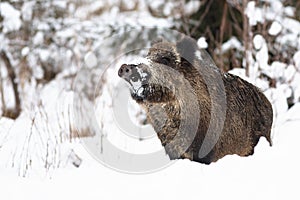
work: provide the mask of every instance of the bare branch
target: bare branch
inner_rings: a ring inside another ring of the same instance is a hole
[[[251,43],[250,38],[250,34],[251,28],[249,24],[249,21],[247,16],[244,12],[248,3],[248,0],[243,0],[242,4],[242,8],[239,9],[243,12],[241,12],[243,15],[243,38],[245,49],[244,56],[245,54],[246,63],[245,67],[246,71],[246,76],[249,77],[249,70],[250,60],[249,56],[250,44]]]
[[[14,71],[10,61],[7,55],[4,51],[1,51],[0,54],[0,59],[2,59],[6,67],[8,74],[9,77],[12,83],[13,91],[15,99],[15,108],[13,109],[8,109],[4,107],[3,108],[3,116],[13,119],[15,119],[20,115],[21,109],[21,103],[19,94],[18,90],[18,86],[16,80],[16,75]]]
[[[212,4],[213,1],[211,0],[209,0],[207,5],[206,6],[205,10],[199,19],[198,22],[194,27],[191,32],[191,35],[193,35],[201,25],[202,22],[205,17],[208,13]]]

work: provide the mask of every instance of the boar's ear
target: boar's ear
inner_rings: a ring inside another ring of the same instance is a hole
[[[177,50],[181,57],[182,58],[186,60],[191,63],[192,63],[195,58],[195,53],[197,50],[198,49],[196,41],[193,39],[188,37],[184,37],[176,44]]]

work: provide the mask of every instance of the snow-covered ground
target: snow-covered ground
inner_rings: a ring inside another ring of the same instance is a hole
[[[75,148],[76,152],[83,160],[82,165],[78,168],[70,166],[58,169],[50,177],[40,178],[24,178],[16,176],[16,172],[7,168],[0,169],[0,177],[1,199],[29,199],[33,200],[38,199],[70,199],[74,200],[81,199],[159,199],[163,198],[174,199],[281,199],[300,199],[300,193],[299,189],[300,179],[300,157],[299,159],[300,146],[298,143],[300,140],[300,104],[298,103],[288,111],[285,123],[275,128],[273,132],[273,147],[270,147],[265,139],[261,139],[255,150],[254,156],[243,158],[236,156],[227,156],[216,163],[209,165],[204,165],[186,160],[181,160],[162,170],[151,174],[135,175],[120,173],[106,167],[99,163],[90,156],[82,145],[78,144]]]
[[[243,158],[234,155],[228,156],[209,166],[186,160],[180,160],[165,168],[153,173],[136,175],[121,173],[106,167],[93,158],[79,140],[69,141],[72,131],[70,125],[72,114],[69,109],[74,97],[74,92],[70,89],[71,81],[65,78],[78,73],[76,81],[85,83],[91,91],[80,87],[87,95],[94,94],[94,85],[86,81],[99,74],[97,66],[106,65],[105,59],[111,60],[109,56],[116,47],[103,47],[102,43],[111,33],[109,27],[117,27],[122,36],[124,26],[134,27],[139,33],[141,27],[155,27],[159,25],[161,34],[166,33],[165,29],[176,25],[171,16],[176,19],[181,17],[173,13],[182,5],[175,2],[166,3],[162,0],[140,1],[138,11],[131,10],[135,7],[135,0],[127,0],[123,8],[124,12],[120,12],[118,0],[97,1],[83,5],[76,10],[74,2],[67,5],[66,1],[56,0],[45,2],[45,18],[38,19],[33,17],[33,12],[37,12],[34,1],[28,1],[20,8],[11,2],[0,2],[0,15],[3,30],[0,34],[0,50],[4,50],[9,55],[20,51],[22,58],[26,57],[33,74],[29,82],[22,83],[23,111],[16,121],[0,117],[0,200],[39,199],[133,199],[244,199],[300,199],[300,158],[299,154],[300,128],[300,22],[293,19],[295,8],[288,6],[284,7],[281,0],[268,0],[269,6],[261,8],[250,0],[245,11],[251,26],[270,20],[272,22],[268,32],[282,51],[286,51],[288,44],[295,49],[294,55],[288,55],[291,59],[288,64],[277,60],[270,62],[268,40],[260,34],[253,35],[253,55],[249,56],[250,77],[246,77],[245,69],[236,68],[230,72],[244,78],[261,88],[272,103],[276,118],[272,134],[273,147],[263,138],[256,147],[254,156]],[[139,141],[117,133],[109,123],[111,119],[104,111],[112,105],[105,99],[104,104],[99,104],[99,112],[105,116],[104,129],[110,131],[106,136],[124,151],[133,151],[141,153],[148,148],[161,148],[160,143]],[[22,29],[24,21],[28,22],[32,20],[32,43],[17,52],[15,43],[10,41],[6,34]],[[59,74],[41,89],[35,81],[44,76],[39,59],[44,62],[50,59],[57,63]],[[233,36],[221,46],[221,51],[225,52],[231,49],[245,50],[242,43]],[[197,0],[192,0],[184,6],[184,13],[189,16],[203,6]],[[52,17],[52,7],[73,13],[74,17],[69,16],[62,21]],[[9,95],[9,87],[4,84],[5,101],[7,107],[14,107],[13,94]],[[261,72],[276,81],[276,87],[270,87],[268,81],[260,78]],[[208,44],[205,37],[201,37],[197,40],[200,48],[207,48]],[[158,10],[156,18],[149,13],[146,2],[150,2],[150,8]],[[117,71],[110,71],[115,76],[109,76],[108,83],[117,81]],[[288,97],[293,97],[294,106],[289,110],[287,102]],[[11,60],[17,72],[21,69],[16,60]],[[47,37],[51,38],[60,45],[53,44],[48,46]],[[82,72],[78,69],[83,58],[86,65]],[[83,107],[85,121],[80,123],[91,122],[90,118],[86,118],[87,110]],[[1,76],[7,77],[7,73],[1,65]],[[130,46],[130,39],[137,40],[134,33],[126,44]],[[96,51],[99,47],[106,50],[100,53]],[[123,60],[115,66],[128,62]],[[128,106],[132,113],[136,109]],[[75,168],[74,162],[81,166]],[[51,35],[53,27],[56,31]],[[76,62],[70,59],[76,57]],[[89,74],[92,69],[96,70]],[[98,16],[99,12],[104,14]]]

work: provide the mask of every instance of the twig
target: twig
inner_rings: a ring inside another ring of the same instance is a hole
[[[234,12],[233,12],[231,7],[229,7],[229,10],[228,8],[231,17],[233,20],[234,21],[233,26],[239,35],[242,36],[242,29],[239,25],[239,23]]]
[[[250,63],[249,62],[250,60],[248,51],[250,50],[250,46],[249,41],[250,43],[249,33],[251,28],[250,27],[249,23],[248,18],[245,13],[244,11],[247,5],[248,1],[249,0],[243,0],[242,4],[242,8],[240,8],[243,18],[243,38],[245,49],[244,56],[245,54],[246,64],[245,68],[246,70],[246,76],[249,77],[249,67]]]
[[[222,44],[223,44],[224,36],[225,29],[228,10],[228,6],[227,2],[224,2],[224,6],[223,10],[222,19],[220,27],[220,32],[218,45],[219,51],[220,52],[221,52]],[[224,71],[224,63],[222,58],[222,54],[220,53],[219,64],[220,69]]]
[[[191,36],[189,26],[190,26],[189,22],[189,18],[185,15],[184,8],[184,2],[181,1],[180,4],[180,10],[179,10],[182,22],[182,26],[185,32],[185,34],[188,34],[186,35]]]
[[[6,103],[4,97],[4,89],[2,75],[1,70],[0,73],[0,89],[1,95],[2,109],[4,114],[6,112],[4,112],[6,109]]]
[[[191,35],[193,35],[201,24],[204,18],[208,13],[212,4],[213,0],[208,0],[208,5],[206,5],[205,11],[203,13],[200,17],[197,24],[195,25],[191,32]]]
[[[13,90],[15,99],[15,108],[12,110],[10,110],[5,108],[3,108],[7,110],[3,110],[3,116],[13,119],[15,119],[20,115],[21,109],[21,103],[19,94],[18,90],[18,86],[16,82],[16,75],[14,71],[10,61],[6,53],[2,50],[0,53],[0,58],[3,60],[7,70],[8,74],[9,77],[12,83]]]

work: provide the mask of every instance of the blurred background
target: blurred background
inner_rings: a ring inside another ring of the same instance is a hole
[[[148,47],[155,36],[173,37],[163,29],[175,30],[194,38],[200,47],[206,49],[220,69],[238,75],[256,85],[266,94],[273,106],[275,118],[274,124],[275,130],[288,131],[280,129],[287,121],[300,121],[300,0],[292,0],[164,0],[50,0],[46,1],[34,0],[0,0],[0,7],[0,160],[0,170],[12,169],[14,175],[24,177],[40,174],[52,174],[57,168],[80,167],[86,157],[79,154],[83,150],[76,150],[80,138],[93,136],[93,129],[88,125],[89,119],[79,124],[72,123],[74,90],[73,85],[75,81],[80,85],[79,73],[84,74],[85,79],[79,88],[82,93],[79,98],[87,105],[91,104],[103,94],[101,86],[95,93],[94,85],[104,85],[113,81],[109,75],[99,80],[99,76],[118,55],[126,52],[126,47],[137,48]],[[108,39],[116,35],[120,38],[117,43]],[[110,106],[109,102],[104,102],[103,107]],[[275,145],[279,138],[274,135]],[[84,106],[80,111],[85,112]],[[106,132],[104,138],[110,133]]]

